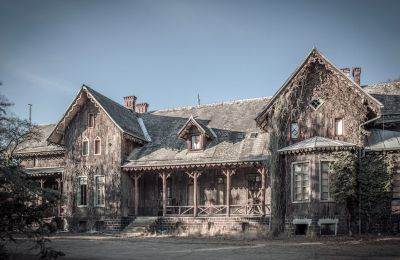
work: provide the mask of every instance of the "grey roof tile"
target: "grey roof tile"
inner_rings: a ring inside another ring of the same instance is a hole
[[[55,128],[56,124],[50,124],[46,125],[38,125],[37,127],[39,131],[40,135],[40,136],[39,140],[33,140],[26,142],[23,143],[18,146],[15,152],[17,154],[34,153],[49,152],[62,151],[66,150],[63,147],[52,144],[48,144],[47,139],[53,130]]]
[[[266,158],[267,133],[261,132],[254,119],[257,112],[261,110],[269,100],[269,98],[256,98],[258,99],[236,101],[210,105],[205,105],[190,107],[165,110],[160,110],[142,114],[142,117],[152,141],[139,148],[135,149],[128,158],[128,162],[123,167],[155,166],[180,164],[211,163],[217,162],[246,161],[254,160],[258,161]],[[191,116],[195,117],[197,122],[201,122],[203,127],[211,129],[217,137],[208,141],[203,151],[197,152],[188,152],[185,140],[180,139],[177,134],[186,123]],[[249,137],[252,132],[259,133],[256,138]]]
[[[146,142],[146,139],[138,120],[139,117],[137,113],[126,108],[120,104],[112,100],[89,87],[88,86],[84,86],[87,90],[96,100],[106,112],[119,127],[125,132],[141,139]]]
[[[384,150],[400,150],[400,132],[396,131],[392,131],[380,129],[372,129],[370,134],[367,139],[367,144],[365,148],[367,150],[375,151]]]

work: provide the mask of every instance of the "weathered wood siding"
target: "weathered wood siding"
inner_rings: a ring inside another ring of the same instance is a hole
[[[62,155],[49,155],[43,156],[45,155],[35,156],[37,155],[33,155],[28,157],[25,157],[21,158],[21,165],[26,168],[43,167],[60,167],[65,165],[65,157]]]
[[[114,124],[107,115],[92,102],[88,100],[67,127],[65,134],[65,141],[67,153],[66,158],[64,190],[66,196],[67,216],[72,220],[72,224],[76,226],[76,221],[87,221],[89,229],[96,220],[111,219],[118,219],[123,215],[122,197],[121,172],[120,168],[121,164],[121,147],[122,133]],[[94,180],[94,175],[104,175],[106,184],[105,193],[105,207],[94,207],[94,189],[95,185]],[[88,206],[82,207],[77,205],[77,181],[79,176],[87,176],[88,180],[88,193],[87,198],[88,202]],[[82,156],[82,142],[85,137],[89,140],[89,156]],[[94,141],[97,136],[101,139],[101,155],[94,155]],[[95,113],[95,123],[93,128],[88,127],[88,113]]]

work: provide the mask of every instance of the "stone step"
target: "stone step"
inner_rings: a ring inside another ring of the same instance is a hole
[[[151,225],[155,223],[157,221],[158,217],[138,217],[127,226],[125,228],[122,232],[124,235],[142,235],[146,233],[150,230]]]

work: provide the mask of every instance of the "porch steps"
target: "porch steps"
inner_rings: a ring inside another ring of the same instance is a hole
[[[150,231],[152,225],[157,221],[158,217],[146,217],[138,216],[140,217],[136,217],[134,221],[133,221],[127,226],[122,230],[121,235],[126,236],[139,236],[144,235]]]

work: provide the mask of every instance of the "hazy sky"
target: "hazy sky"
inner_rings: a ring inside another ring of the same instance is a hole
[[[314,46],[339,67],[362,66],[362,84],[376,83],[400,77],[400,1],[250,1],[224,0],[170,1],[166,0],[132,1],[37,1],[0,0],[0,82],[0,92],[15,103],[13,111],[25,119],[28,115],[28,103],[33,103],[33,121],[40,124],[58,121],[82,85],[86,84],[114,100],[122,103],[122,96],[135,94],[139,101],[147,101],[150,105],[150,110],[196,104],[198,92],[202,103],[212,103],[231,100],[273,95]]]

